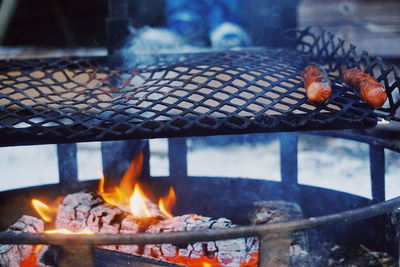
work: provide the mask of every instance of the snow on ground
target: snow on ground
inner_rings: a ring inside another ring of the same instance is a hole
[[[339,139],[302,135],[299,139],[299,183],[343,191],[367,197],[371,197],[369,173],[368,145],[351,141]],[[230,145],[222,147],[206,147],[195,144],[192,138],[189,142],[188,167],[189,176],[211,176],[242,177],[264,179],[280,181],[279,141],[275,140],[270,142],[255,144]],[[56,145],[45,145],[43,146],[29,146],[0,148],[0,190],[37,185],[41,184],[56,183],[58,179]],[[99,143],[84,143],[78,145],[78,173],[81,180],[97,178],[101,172],[101,156]],[[392,198],[400,195],[400,154],[386,151],[386,198]],[[151,174],[155,176],[163,176],[168,175],[168,154],[167,141],[163,139],[150,140],[151,156]]]

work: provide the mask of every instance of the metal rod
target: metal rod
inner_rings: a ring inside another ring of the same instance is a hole
[[[298,137],[296,133],[282,133],[279,135],[280,143],[280,153],[281,171],[282,183],[287,184],[297,184],[298,178],[298,161],[297,157],[298,153],[297,145],[298,141]]]
[[[58,164],[59,174],[59,181],[64,187],[73,188],[79,183],[78,178],[77,155],[77,144],[58,144],[57,147]]]
[[[380,202],[385,200],[385,156],[383,147],[374,145],[370,145],[369,149],[370,169],[371,179],[371,183],[372,197],[375,202]]]
[[[170,176],[175,178],[176,177],[186,177],[187,175],[187,149],[186,138],[171,138],[169,139],[168,140],[168,150],[169,166]]]
[[[87,235],[37,234],[10,232],[0,232],[0,244],[47,244],[58,245],[71,244],[71,242],[78,242],[82,245],[89,244],[91,245],[132,244],[142,245],[147,244],[161,244],[165,243],[184,244],[194,242],[224,240],[252,236],[263,236],[265,237],[279,233],[289,233],[327,225],[337,223],[350,223],[390,212],[400,206],[400,196],[388,201],[362,208],[355,209],[330,215],[318,217],[313,217],[306,219],[294,221],[252,226],[237,227],[228,229],[187,232],[176,232],[152,234],[148,233],[134,234],[105,234]]]
[[[123,19],[128,17],[128,4],[127,0],[108,0],[108,18],[113,19]]]
[[[292,202],[299,203],[298,169],[298,137],[297,133],[282,133],[279,135],[280,145],[280,165],[282,185],[283,185],[288,196],[287,200]]]

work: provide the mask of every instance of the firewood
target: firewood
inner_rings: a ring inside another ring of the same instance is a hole
[[[184,231],[193,231],[209,229],[213,229],[230,228],[234,226],[230,220],[223,218],[216,220],[210,218],[192,214],[174,217],[167,219],[163,216],[159,215],[154,217],[143,219],[139,219],[132,216],[125,212],[119,207],[112,206],[106,203],[97,194],[80,192],[68,195],[60,205],[57,217],[56,224],[56,228],[66,228],[74,231],[78,231],[87,228],[96,233],[121,233],[132,234],[145,232],[152,233]],[[243,263],[253,261],[255,263],[258,251],[258,243],[256,237],[210,242],[199,242],[192,244],[178,246],[173,244],[151,245],[140,246],[136,245],[128,245],[100,246],[108,249],[126,253],[147,256],[178,263],[184,263],[194,259],[199,259],[205,257],[213,260],[221,266],[238,266]],[[153,214],[161,214],[154,203],[149,203],[148,207]]]
[[[67,195],[59,206],[56,221],[56,228],[66,228],[76,232],[87,228],[95,233],[118,233],[123,215],[124,212],[118,208],[104,202],[98,195],[93,193],[81,192]]]
[[[20,266],[21,261],[27,258],[31,255],[33,249],[33,245],[0,245],[0,266],[15,267]],[[9,227],[6,231],[20,232],[35,233],[42,233],[44,230],[44,222],[41,220],[31,216],[24,215]]]
[[[146,256],[150,256],[174,262],[178,261],[181,263],[188,262],[192,259],[198,259],[206,257],[213,259],[221,266],[239,266],[244,263],[250,261],[258,251],[258,243],[255,237],[241,238],[231,240],[227,240],[207,242],[199,242],[182,246],[170,244],[154,245],[146,245],[143,254]],[[210,229],[232,228],[234,226],[230,220],[223,218],[216,220],[206,217],[190,214],[159,221],[159,224],[151,225],[146,232],[153,233],[184,231],[194,231]]]
[[[302,212],[300,207],[296,203],[281,201],[262,201],[258,202],[255,202],[253,209],[249,214],[249,218],[252,224],[265,224],[283,222],[290,221],[302,218]],[[309,266],[308,243],[308,238],[306,232],[296,232],[291,235],[291,242],[287,249],[287,255],[276,255],[274,256],[283,258],[288,256],[290,266]]]

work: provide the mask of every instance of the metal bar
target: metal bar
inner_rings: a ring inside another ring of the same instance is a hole
[[[371,183],[372,197],[375,202],[380,202],[385,200],[385,161],[384,148],[380,146],[370,145],[369,148],[370,170],[371,178]]]
[[[131,20],[128,15],[128,5],[127,0],[108,0],[108,17],[106,21],[106,34],[107,38],[108,58],[108,62],[111,66],[116,67],[122,65],[123,61],[122,49],[127,43],[128,38],[131,34],[129,28],[131,24]]]
[[[58,144],[57,147],[58,164],[59,174],[59,181],[62,186],[71,188],[75,186],[79,183],[78,178],[77,155],[77,144]]]
[[[262,236],[260,239],[260,246],[259,267],[285,267],[289,266],[289,260],[290,244],[292,240],[289,233],[283,233],[278,235],[266,236]]]
[[[187,151],[186,138],[172,138],[168,139],[168,150],[169,166],[170,176],[175,178],[176,177],[187,177]]]
[[[150,141],[146,140],[143,146],[142,152],[143,154],[143,159],[142,172],[141,176],[145,179],[149,177],[150,177],[150,149],[149,142]]]
[[[63,245],[62,250],[62,255],[58,263],[58,266],[63,267],[79,266],[90,267],[94,266],[93,259],[93,249],[90,245],[74,244],[70,244],[66,245]]]
[[[282,185],[286,188],[287,196],[287,200],[289,201],[298,203],[299,201],[298,172],[298,147],[297,149],[298,141],[298,137],[297,133],[282,133],[279,135],[280,145],[280,161],[281,177]]]
[[[110,18],[117,19],[124,18],[128,17],[128,4],[127,0],[108,0],[108,17]]]
[[[85,235],[39,234],[34,234],[18,232],[0,232],[0,244],[43,244],[58,245],[71,244],[71,242],[79,242],[80,245],[94,245],[135,244],[139,245],[150,244],[161,244],[165,243],[184,244],[195,242],[223,240],[252,236],[262,236],[275,235],[278,233],[289,233],[323,226],[331,224],[348,223],[358,221],[390,212],[396,208],[400,207],[400,196],[390,200],[366,207],[320,217],[313,217],[301,220],[253,226],[238,227],[227,229],[186,232],[179,232],[161,233],[153,234],[149,233],[133,234],[107,234]]]
[[[280,141],[280,155],[281,171],[282,183],[287,184],[297,184],[298,180],[298,162],[297,157],[298,151],[297,146],[298,138],[297,133],[282,133],[279,135]]]
[[[335,130],[331,131],[309,131],[302,134],[310,134],[330,137],[334,137],[353,140],[355,141],[362,142],[383,147],[392,151],[400,153],[400,145],[393,141],[387,140],[377,137],[371,135],[371,133],[360,133],[353,130],[342,130],[338,131]],[[382,134],[387,136],[389,134],[383,130]]]

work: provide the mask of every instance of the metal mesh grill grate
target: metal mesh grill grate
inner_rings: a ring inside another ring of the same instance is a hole
[[[219,51],[182,54],[136,55],[128,67],[113,70],[108,67],[104,58],[79,58],[32,60],[0,62],[0,133],[2,145],[69,142],[122,139],[260,132],[374,127],[378,115],[338,80],[342,67],[353,64],[353,50],[332,48],[333,41],[324,43],[322,37],[325,33],[317,37],[304,30],[292,44],[297,44],[297,50],[290,48],[255,48],[231,51]],[[320,61],[328,66],[334,84],[332,98],[324,105],[316,106],[307,101],[299,72],[312,61]],[[399,105],[390,96],[391,109],[382,109],[384,117],[392,114]],[[392,92],[399,82],[396,75],[396,83],[386,87]],[[383,70],[378,79],[385,80],[388,73]],[[306,38],[313,38],[310,43]]]

